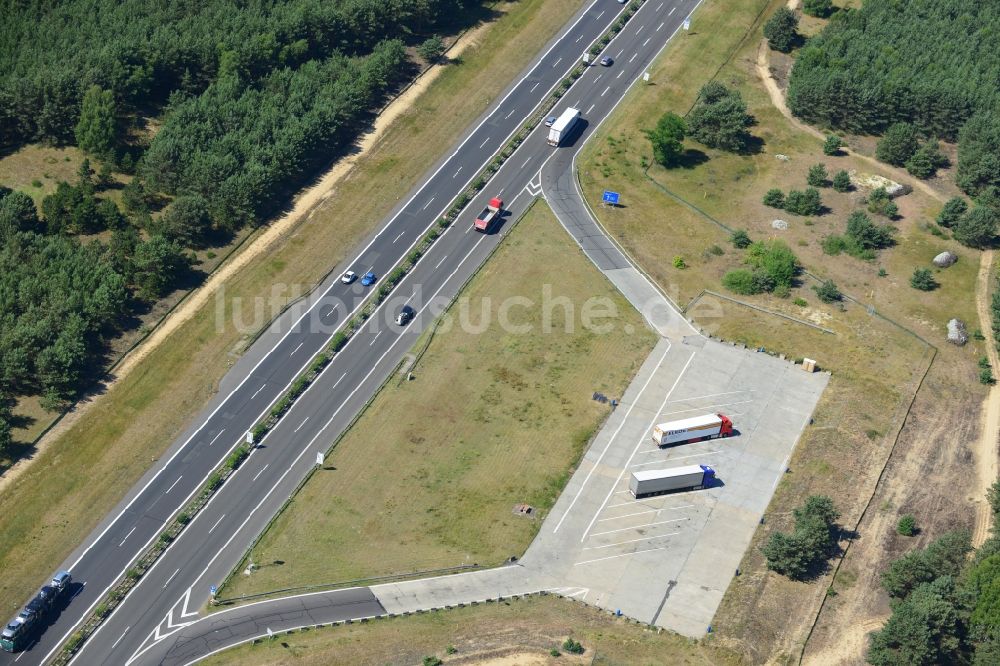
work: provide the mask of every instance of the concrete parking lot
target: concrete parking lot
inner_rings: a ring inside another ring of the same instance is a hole
[[[792,450],[828,381],[828,375],[807,373],[790,362],[697,335],[661,340],[605,425],[521,562],[525,567],[562,582],[578,599],[691,636],[704,635],[789,459]],[[718,484],[709,489],[635,500],[628,491],[630,472],[703,463],[717,470]],[[719,411],[732,417],[737,434],[731,438],[690,443],[659,449],[651,438],[656,423]]]

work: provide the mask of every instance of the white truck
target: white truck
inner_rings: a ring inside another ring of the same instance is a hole
[[[660,424],[656,425],[653,432],[653,440],[661,447],[692,440],[709,439],[732,436],[733,430],[733,425],[731,420],[722,413],[713,413]]]
[[[577,121],[581,117],[581,112],[577,109],[570,107],[565,110],[552,125],[549,129],[547,144],[557,147],[560,143],[572,129]]]
[[[711,467],[704,465],[690,465],[671,469],[639,471],[632,473],[629,485],[629,491],[637,499],[684,490],[695,490],[711,486],[715,478],[715,472]]]

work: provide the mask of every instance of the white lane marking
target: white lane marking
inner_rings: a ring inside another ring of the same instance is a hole
[[[505,188],[500,188],[500,189],[497,193],[498,198],[501,194],[502,196],[503,191]]]
[[[616,494],[615,488],[618,487],[625,473],[631,464],[634,457],[640,446],[645,442],[649,432],[659,418],[655,416],[653,422],[649,424],[642,434],[635,448],[623,467],[614,484],[600,507],[591,520],[584,532],[580,542],[582,542],[586,539],[598,516],[604,509],[613,494]],[[662,412],[663,407],[669,399],[695,357],[698,353],[692,353],[664,398],[660,408],[657,413]]]
[[[304,342],[302,342],[291,352],[290,356],[293,355],[303,346]]]
[[[653,526],[689,520],[688,518],[679,518],[677,519],[672,519],[651,523],[605,531],[603,532],[591,534],[590,537],[595,537],[630,530],[641,530]]]
[[[610,90],[610,86],[609,86],[604,90],[601,95],[602,97]]]
[[[409,303],[409,301],[413,299],[417,294],[416,290],[404,301],[404,305]]]
[[[324,316],[327,317],[333,313],[337,308],[337,306],[335,305],[331,307],[329,311],[328,310]]]
[[[590,113],[596,105],[592,104],[586,113],[587,113],[588,116]]]
[[[435,270],[437,270],[445,260],[446,259],[448,255],[445,255],[441,260],[435,267]]]
[[[672,7],[674,8],[671,8],[670,12],[668,12],[668,17],[673,14],[676,9],[676,7]]]
[[[649,552],[664,550],[671,546],[665,546],[663,547],[653,548],[616,555],[594,559],[582,561],[575,563],[574,566],[582,565],[601,561],[623,557]]]
[[[396,242],[406,233],[404,229],[404,231],[400,232],[393,241],[394,244]]]
[[[577,39],[576,39],[574,43],[579,43],[584,35],[580,34]]]
[[[633,54],[633,55],[628,61],[630,64],[637,56],[637,54]]]
[[[129,626],[128,626],[120,637],[112,644],[111,649],[113,650],[117,645],[125,636],[131,627]]]
[[[581,550],[585,551],[590,550],[604,549],[642,541],[648,541],[673,536],[679,534],[679,532],[655,536],[637,538],[605,545],[599,546],[586,547]]]
[[[165,492],[164,494],[169,494],[169,493],[177,484],[183,477],[182,475],[178,477],[178,478]]]
[[[664,22],[660,22],[662,23],[656,28],[656,32],[657,32],[664,26]]]
[[[522,165],[521,169],[527,168],[526,167],[531,160],[532,159],[530,156],[529,158],[525,160],[525,161]]]
[[[648,38],[643,42],[642,46],[644,47],[648,44],[651,39],[652,38]]]
[[[208,446],[210,446],[215,443],[215,442],[225,431],[225,429],[221,429],[218,434],[210,441]]]
[[[602,75],[600,74],[594,79],[594,83],[596,83],[600,79]],[[579,105],[579,101],[576,106],[577,108]]]
[[[644,27],[644,25],[642,26],[640,26],[636,31],[635,35],[637,36],[641,31]]]
[[[599,20],[603,15],[606,11],[607,10],[602,10],[595,18],[595,20]]]
[[[703,453],[677,457],[664,460],[648,462],[632,465],[632,468],[642,467],[659,464],[668,464],[673,462],[673,461],[686,459],[686,458],[711,456],[722,452],[720,450]]]
[[[473,229],[473,225],[468,225],[468,226],[465,232],[463,233],[467,234]]]
[[[266,470],[269,464],[265,464],[252,479],[251,482],[256,481],[259,476]]]
[[[479,148],[481,149],[487,144],[490,139],[488,136],[480,146]]]
[[[463,167],[459,167],[458,169],[453,176],[453,178],[457,177],[461,171]]]
[[[90,551],[124,515],[174,459],[181,453],[200,431],[205,427],[232,396],[236,394],[264,362],[302,322],[312,311],[312,307],[303,312],[299,318],[255,365],[232,391],[219,403],[202,423],[172,455],[164,465],[160,468],[107,525],[101,533],[84,549],[73,563],[67,569],[75,570],[83,559]],[[495,108],[499,109],[523,82],[529,79],[547,55],[569,36],[587,13],[583,11],[557,40],[553,42],[532,68],[517,82],[497,104]],[[356,262],[376,243],[381,232],[391,227],[400,214],[413,202],[447,165],[445,161],[429,177],[425,179],[420,187],[401,209],[396,213],[355,257],[351,263]],[[69,637],[87,614],[95,607],[114,584],[114,579],[95,599],[84,612],[80,619],[70,627],[43,658],[42,662],[47,662]],[[471,137],[492,118],[492,114],[482,120],[463,140],[452,156],[457,155]],[[257,421],[283,396],[284,388],[261,412],[253,421]],[[312,359],[308,359],[286,384],[285,389],[303,372]],[[366,302],[361,300],[352,312],[344,319],[345,324]],[[324,293],[320,295],[316,302],[321,302],[337,284],[333,282]],[[191,492],[181,505],[188,501],[201,488],[199,483]],[[118,575],[123,574],[141,552],[141,548]],[[502,142],[503,144],[520,128],[514,127]],[[421,240],[422,235],[418,235],[408,250]],[[594,0],[588,10],[593,9],[601,0]],[[148,546],[157,536],[153,535],[142,548]],[[214,470],[210,470],[204,477],[202,482],[208,479]],[[233,450],[241,441],[235,441],[229,451]],[[95,635],[106,625],[102,625],[95,631]],[[430,222],[424,233],[435,223]],[[337,332],[330,333],[330,339]],[[549,157],[556,155],[554,151]],[[480,166],[485,166],[485,162]]]
[[[369,344],[369,346],[373,346],[375,342],[384,330],[384,328],[377,333]]]
[[[560,56],[552,66],[553,68],[557,66],[561,62],[562,58]]]
[[[623,427],[628,420],[631,413],[656,374],[671,349],[672,345],[668,340],[667,347],[658,361],[656,367],[651,373],[626,412],[624,417],[604,448],[597,460],[595,461],[569,506],[553,530],[553,533],[557,532],[565,519],[569,514],[589,481],[595,470],[599,468],[603,459]]]
[[[121,547],[129,537],[137,528],[137,526],[134,526],[126,535],[123,540],[119,543],[119,547]]]
[[[331,389],[336,388],[337,385],[343,380],[347,373],[345,371],[340,378],[335,383]]]
[[[224,513],[213,525],[208,532],[210,534],[219,524],[225,517]]]
[[[300,424],[293,432],[298,432],[305,424],[309,419],[308,415],[305,418]]]
[[[429,206],[435,199],[435,197],[433,197],[423,206],[422,210],[426,210]]]
[[[620,57],[624,50],[624,48],[623,48],[619,50],[615,57],[616,58]]]
[[[529,93],[533,93],[540,83],[540,81],[538,82],[536,82],[534,86],[529,90]]]
[[[167,580],[164,584],[163,587],[165,589],[173,578],[178,573],[180,569],[178,568]]]
[[[255,398],[266,386],[266,384],[264,384],[251,396],[251,400]]]
[[[616,79],[621,77],[624,73],[624,70],[621,70],[616,77]]]
[[[664,3],[662,1],[657,7],[655,11],[657,12],[662,8]]]

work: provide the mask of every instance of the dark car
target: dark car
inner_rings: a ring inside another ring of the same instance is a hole
[[[397,316],[395,321],[399,325],[404,325],[413,319],[416,313],[412,307],[408,305],[404,305]]]
[[[600,61],[600,64],[607,67],[612,65],[614,60],[610,57],[606,56],[607,57],[603,57]]]

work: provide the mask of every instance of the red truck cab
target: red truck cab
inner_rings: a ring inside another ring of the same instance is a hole
[[[477,217],[474,223],[474,227],[478,232],[488,233],[496,221],[500,218],[503,208],[503,200],[499,197],[494,197]]]
[[[721,413],[717,413],[717,415],[721,421],[720,431],[717,437],[730,437],[733,433],[733,426],[732,422],[728,417]]]

